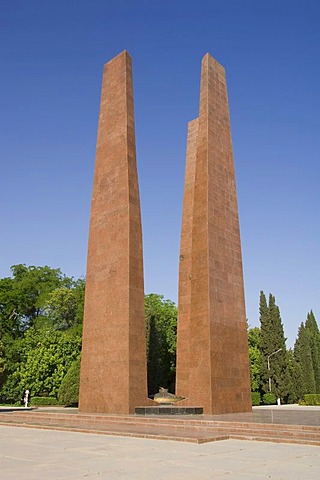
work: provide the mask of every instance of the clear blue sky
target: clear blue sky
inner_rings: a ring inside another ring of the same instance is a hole
[[[184,174],[187,122],[197,116],[201,57],[208,51],[226,68],[236,169],[248,319],[251,326],[258,325],[259,291],[273,292],[280,308],[289,347],[293,343],[297,330],[309,310],[313,309],[320,324],[320,202],[319,187],[320,161],[320,2],[316,0],[250,0],[147,1],[97,0],[2,0],[0,12],[0,114],[1,168],[0,208],[1,227],[0,244],[0,277],[10,275],[10,265],[21,263],[59,267],[68,275],[78,277],[85,274],[87,241],[102,69],[102,65],[124,49],[128,49],[133,61],[137,154],[142,210],[146,293],[155,292],[176,301],[180,230]]]

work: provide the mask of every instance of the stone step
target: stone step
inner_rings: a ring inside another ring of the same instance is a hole
[[[20,427],[36,428],[52,430],[72,431],[73,432],[101,434],[115,436],[121,436],[139,438],[145,438],[163,440],[168,440],[198,443],[198,444],[229,439],[247,440],[254,441],[264,441],[280,443],[302,444],[320,446],[320,438],[311,437],[287,436],[285,431],[282,436],[269,436],[267,433],[264,435],[247,432],[230,433],[221,431],[211,432],[200,432],[196,430],[188,429],[175,429],[161,428],[154,429],[150,426],[150,428],[133,426],[117,425],[106,425],[102,428],[97,426],[74,426],[49,424],[45,425],[43,424],[21,423],[13,422],[9,423],[1,422],[5,425]]]
[[[179,427],[191,426],[197,429],[215,429],[220,428],[224,429],[241,428],[265,431],[267,428],[273,431],[284,431],[303,431],[318,432],[320,435],[320,426],[304,425],[278,424],[266,423],[223,421],[212,420],[207,418],[199,419],[194,419],[189,417],[185,418],[160,417],[156,416],[149,417],[129,415],[127,416],[92,414],[80,414],[76,413],[72,414],[65,413],[45,412],[26,412],[21,411],[10,413],[1,413],[0,418],[8,418],[17,418],[20,420],[25,420],[65,422],[69,422],[74,420],[77,424],[100,424],[111,423],[133,425],[164,425]]]
[[[136,437],[165,439],[201,443],[226,439],[230,438],[246,440],[268,441],[288,443],[300,443],[314,445],[320,445],[320,427],[312,426],[247,423],[241,422],[228,422],[181,420],[162,418],[151,418],[127,416],[69,414],[38,412],[18,412],[14,413],[0,413],[0,423],[15,426],[23,426],[27,427],[64,430],[111,435],[132,436]]]

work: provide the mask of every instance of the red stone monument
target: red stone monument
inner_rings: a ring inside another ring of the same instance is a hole
[[[104,66],[97,143],[88,250],[82,356],[81,365],[79,411],[94,413],[111,413],[122,414],[133,413],[136,406],[147,404],[146,355],[141,217],[136,160],[131,57],[124,51]]]
[[[179,280],[179,307],[176,394],[187,397],[182,404],[203,406],[205,414],[213,414],[246,412],[251,410],[251,395],[241,249],[236,191],[226,81],[224,68],[207,53],[202,61],[199,118],[189,124],[181,241]]]

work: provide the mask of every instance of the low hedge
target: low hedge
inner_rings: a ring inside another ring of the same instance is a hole
[[[252,400],[252,405],[255,406],[259,406],[261,401],[261,396],[259,392],[251,392]]]
[[[56,398],[52,397],[40,397],[34,396],[36,397],[32,397],[30,402],[30,406],[52,406],[57,405],[59,404]]]
[[[320,394],[305,394],[304,397],[304,404],[306,405],[320,406]]]
[[[275,395],[272,393],[265,393],[262,398],[264,406],[265,405],[272,405],[276,404],[277,400]]]

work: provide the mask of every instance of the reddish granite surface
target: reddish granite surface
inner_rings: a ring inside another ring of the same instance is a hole
[[[181,243],[179,282],[179,308],[176,393],[189,398],[183,404],[203,406],[206,414],[245,412],[251,411],[251,397],[241,249],[235,177],[225,73],[224,68],[207,53],[202,62],[199,118],[189,125]]]
[[[92,201],[87,264],[86,288],[79,407],[80,412],[125,413],[133,413],[135,406],[146,404],[147,398],[143,268],[140,205],[136,161],[131,59],[128,53],[124,51],[105,65],[103,76]]]
[[[300,444],[320,446],[320,410],[315,407],[309,407],[309,411],[298,408],[292,411],[287,411],[286,407],[260,408],[248,413],[216,415],[175,416],[175,417],[154,415],[148,416],[96,414],[84,414],[78,413],[77,409],[57,409],[44,408],[33,411],[16,411],[12,412],[4,411],[0,408],[0,425],[7,425],[21,427],[52,429],[121,436],[171,440],[187,442],[203,443],[233,438],[237,439]]]

